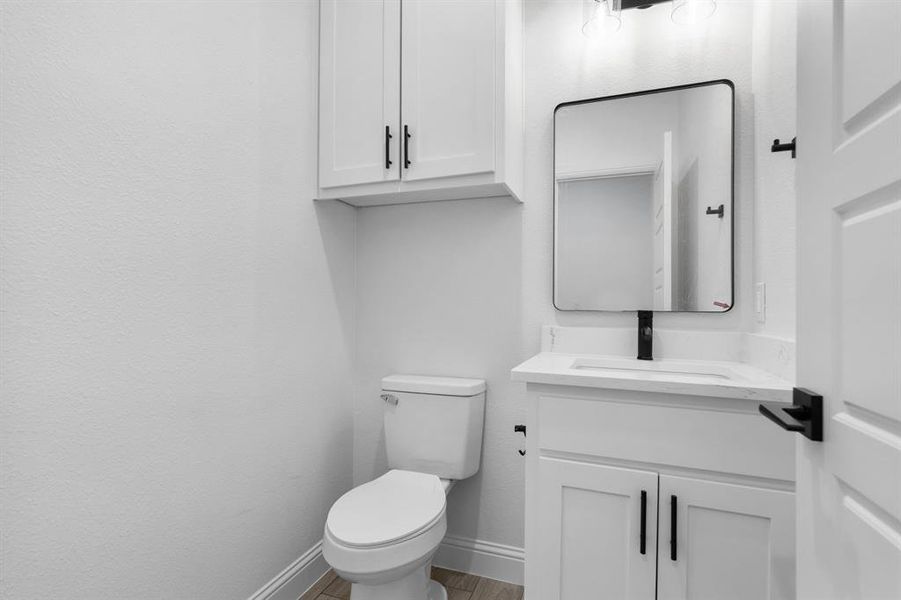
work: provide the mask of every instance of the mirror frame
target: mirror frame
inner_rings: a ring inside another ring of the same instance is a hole
[[[727,78],[639,91],[564,102],[557,105],[553,110],[552,143],[553,224],[552,239],[552,270],[551,287],[552,303],[556,311],[578,313],[629,313],[647,310],[657,313],[668,314],[701,314],[722,315],[730,312],[736,304],[735,275],[735,147],[735,84]],[[731,303],[728,309],[717,311],[657,311],[639,308],[625,310],[605,309],[560,309],[556,303],[557,239],[557,207],[556,162],[556,113],[560,108],[605,101],[711,86],[714,85],[727,85],[730,91],[731,105],[731,123],[730,192],[729,196],[730,208],[730,279]]]

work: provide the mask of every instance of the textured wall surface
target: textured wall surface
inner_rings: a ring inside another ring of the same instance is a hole
[[[625,13],[622,31],[607,41],[590,42],[580,34],[582,7],[577,0],[531,0],[525,3],[525,190],[523,206],[498,199],[362,209],[358,221],[358,364],[355,400],[355,483],[362,483],[385,470],[378,389],[380,376],[396,371],[487,377],[489,388],[483,472],[455,489],[449,501],[449,533],[513,546],[522,546],[522,461],[516,451],[520,441],[511,428],[524,417],[523,389],[509,382],[508,369],[539,350],[540,325],[634,328],[635,313],[560,313],[552,306],[552,140],[554,107],[560,102],[722,78],[732,79],[736,86],[736,307],[722,315],[659,314],[654,317],[658,328],[703,331],[749,331],[753,329],[752,291],[755,248],[754,99],[752,93],[752,28],[754,8],[751,1],[720,1],[714,18],[697,28],[678,27],[670,19],[668,5]],[[786,221],[771,220],[761,224],[774,239],[794,235]],[[779,296],[770,310],[793,316],[793,302]]]
[[[394,371],[485,377],[489,384],[482,472],[455,488],[449,503],[450,534],[522,546],[522,462],[512,425],[523,420],[522,388],[509,382],[509,368],[538,351],[540,325],[633,328],[634,314],[558,313],[551,303],[552,227],[552,111],[558,102],[719,78],[731,78],[737,86],[736,209],[736,309],[725,315],[657,315],[657,327],[699,331],[757,331],[792,337],[794,328],[794,217],[792,161],[768,152],[769,137],[793,135],[794,103],[780,94],[793,80],[792,11],[772,10],[768,3],[722,0],[714,18],[696,30],[674,26],[666,6],[625,13],[623,29],[611,40],[591,43],[580,35],[582,8],[577,0],[530,0],[525,3],[525,205],[494,199],[353,210],[337,203],[315,205],[316,2],[0,3],[0,267],[2,271],[0,497],[0,596],[12,598],[244,598],[318,541],[329,504],[345,490],[385,471],[378,379]],[[768,323],[755,326],[751,306],[753,281],[768,281]]]
[[[315,207],[317,4],[300,2],[182,2],[0,3],[0,171],[2,262],[0,367],[2,374],[0,597],[20,600],[43,598],[245,598],[318,541],[328,507],[351,483],[351,372],[354,213],[342,204]]]
[[[754,324],[754,332],[794,340],[796,321],[796,218],[795,161],[786,153],[772,153],[770,149],[774,137],[786,142],[795,136],[797,128],[796,37],[797,3],[793,0],[769,0],[756,3],[754,12],[753,81],[755,116],[755,160],[754,281],[766,283],[766,322]]]
[[[523,528],[522,462],[516,451],[522,435],[512,433],[512,425],[524,419],[524,407],[520,405],[508,373],[520,358],[521,296],[521,206],[506,198],[485,200],[432,203],[359,209],[358,217],[357,346],[355,410],[355,483],[364,483],[387,469],[382,421],[383,402],[379,399],[380,379],[391,372],[485,378],[488,383],[482,465],[479,474],[455,486],[448,501],[449,531],[455,535],[509,544]]]

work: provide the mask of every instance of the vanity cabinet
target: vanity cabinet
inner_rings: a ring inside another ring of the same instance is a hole
[[[755,600],[792,597],[793,529],[793,496],[792,492],[692,478],[661,475],[655,472],[540,456],[537,507],[539,515],[537,561],[541,566],[539,598],[550,600],[589,598],[655,599],[722,598]],[[771,590],[773,584],[785,583],[787,589]]]
[[[757,413],[758,399],[788,401],[791,390],[752,390],[747,398],[706,396],[664,391],[673,384],[650,383],[648,391],[536,383],[529,378],[549,380],[549,375],[523,372],[528,362],[514,370],[514,379],[525,381],[528,406],[526,470],[526,597],[530,600],[630,599],[634,600],[743,599],[789,600],[794,597],[794,443]],[[593,387],[601,384],[582,374],[569,377]],[[634,377],[620,380],[623,386],[637,387]]]
[[[520,0],[462,0],[451,2],[420,0],[320,0],[319,199],[339,199],[357,206],[510,195],[519,198],[522,181],[522,154],[521,9]]]
[[[400,28],[401,9],[400,0],[321,0],[320,5],[319,142],[319,188],[331,188],[400,180],[400,165],[395,152],[398,147],[400,115]],[[385,143],[388,135],[392,135],[390,146]]]
[[[660,475],[658,531],[660,548],[657,569],[658,597],[662,600],[683,600],[691,598],[728,598],[736,600],[785,599],[794,598],[794,492],[751,485],[740,485],[696,478]]]
[[[529,565],[541,564],[540,589],[534,594],[527,581],[528,597],[546,600],[581,599],[603,597],[653,600],[655,594],[657,499],[658,475],[654,472],[544,457],[540,457],[538,469],[539,486],[537,492],[538,538],[535,560],[529,555]]]

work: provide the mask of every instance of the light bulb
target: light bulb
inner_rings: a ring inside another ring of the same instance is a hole
[[[673,0],[673,7],[671,15],[672,20],[677,24],[690,25],[695,24],[713,15],[716,9],[716,0]]]
[[[584,36],[594,39],[600,38],[613,33],[619,30],[621,26],[620,7],[620,0],[586,0],[591,3],[588,8],[587,19],[583,25],[582,32]]]

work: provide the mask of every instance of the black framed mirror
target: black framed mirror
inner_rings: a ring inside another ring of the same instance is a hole
[[[730,80],[718,80],[558,104],[554,113],[554,306],[563,311],[727,312],[734,304],[733,246],[734,242],[734,86]]]

